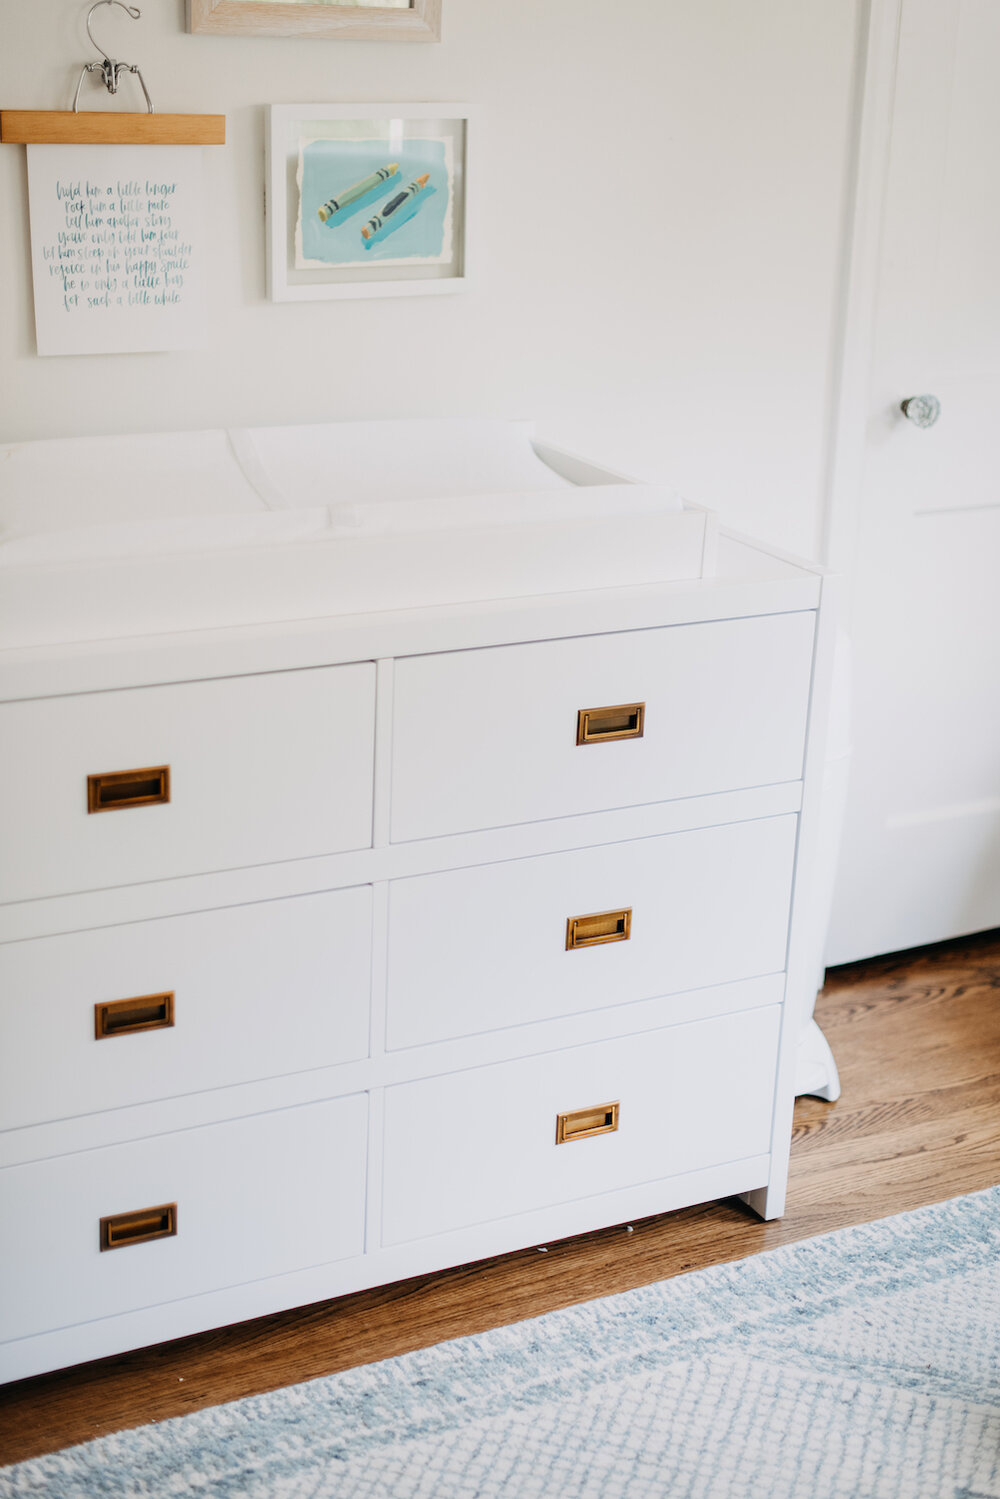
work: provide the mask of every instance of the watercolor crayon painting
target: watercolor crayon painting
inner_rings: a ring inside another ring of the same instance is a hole
[[[451,138],[426,135],[406,136],[390,122],[357,121],[349,124],[350,133],[334,139],[304,135],[300,143],[296,178],[299,202],[295,244],[295,268],[386,266],[445,265],[453,260],[454,149]]]
[[[467,283],[468,108],[463,104],[328,104],[270,106],[268,140],[267,237],[269,294],[274,302],[459,292]]]

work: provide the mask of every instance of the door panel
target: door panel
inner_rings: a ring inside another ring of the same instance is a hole
[[[1000,592],[995,578],[1000,539],[1000,183],[995,168],[995,142],[1000,136],[1000,8],[991,0],[903,0],[881,259],[863,497],[851,614],[855,688],[851,784],[827,961],[835,963],[940,940],[1000,923]],[[900,400],[927,391],[938,396],[943,411],[937,424],[921,431],[902,418]]]

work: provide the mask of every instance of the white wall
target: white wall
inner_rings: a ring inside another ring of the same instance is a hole
[[[182,0],[143,0],[140,22],[108,7],[95,17],[95,32],[116,56],[140,63],[158,110],[226,112],[229,145],[206,150],[214,273],[209,347],[196,353],[38,359],[34,350],[23,147],[0,146],[0,439],[238,424],[454,414],[534,417],[545,436],[638,474],[666,477],[731,523],[800,552],[817,552],[858,0],[445,0],[441,44],[371,44],[187,35]],[[466,100],[475,108],[470,290],[455,296],[275,306],[266,302],[262,205],[265,103],[326,100]],[[13,108],[67,108],[81,63],[93,56],[83,28],[88,0],[0,0],[0,105]],[[115,107],[95,84],[89,107]]]

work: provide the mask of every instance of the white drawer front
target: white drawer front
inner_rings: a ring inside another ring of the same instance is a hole
[[[413,658],[398,662],[395,672],[392,841],[402,841],[793,780],[801,778],[815,615],[805,612]],[[576,740],[580,710],[644,703],[643,737],[579,745]]]
[[[780,1007],[682,1025],[639,1036],[392,1087],[386,1091],[383,1242],[392,1245],[764,1153],[769,1151]],[[617,1131],[556,1144],[557,1115],[594,1108],[615,1102],[620,1105]]]
[[[0,900],[32,898],[365,847],[371,840],[375,665],[368,664],[323,668],[6,704],[0,707],[0,837],[8,854],[0,871]],[[169,765],[170,802],[88,813],[88,777]]]
[[[372,890],[358,888],[11,944],[0,949],[0,1130],[362,1058],[368,1053]],[[100,1040],[95,1034],[95,1007],[146,998],[147,1004],[121,1005],[109,1013]],[[130,1029],[152,1012],[157,1020],[150,1029]],[[173,1024],[161,1024],[170,995]]]
[[[775,972],[784,969],[797,816],[790,815],[395,881],[391,886],[387,1046],[393,1050]],[[629,938],[567,950],[567,921],[577,916],[631,909]]]
[[[12,1339],[362,1253],[367,1103],[365,1095],[356,1096],[11,1168],[0,1173],[0,1337]],[[171,1203],[177,1204],[177,1236],[104,1251],[100,1250],[100,1219]]]

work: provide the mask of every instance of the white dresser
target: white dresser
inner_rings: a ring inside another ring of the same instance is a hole
[[[795,1040],[815,968],[810,893],[830,651],[829,585],[819,571],[723,534],[712,576],[357,612],[332,597],[325,617],[225,621],[190,627],[189,612],[207,607],[176,556],[177,629],[138,633],[121,626],[88,643],[22,642],[0,653],[0,1028],[0,1369],[7,1380],[653,1213],[740,1192],[766,1217],[782,1212],[790,1133]],[[89,586],[100,611],[112,586],[98,566],[59,558],[35,563],[37,588]],[[279,574],[294,547],[265,552]],[[503,544],[488,528],[478,534],[486,554]]]

